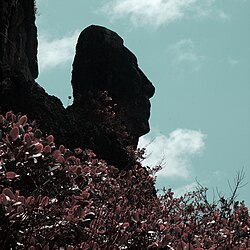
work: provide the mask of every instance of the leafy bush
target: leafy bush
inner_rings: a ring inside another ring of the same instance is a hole
[[[208,203],[206,197],[206,189],[201,187],[197,191],[186,194],[180,198],[176,198],[170,188],[163,195],[157,198],[154,194],[154,177],[139,163],[127,171],[121,171],[102,160],[98,160],[91,150],[77,148],[73,152],[61,145],[57,148],[52,135],[45,135],[37,128],[35,123],[30,123],[25,115],[16,115],[9,112],[4,116],[0,115],[0,244],[3,249],[136,249],[188,249],[192,250],[211,249],[250,249],[250,220],[248,211],[243,202],[228,202],[221,198],[220,203]]]

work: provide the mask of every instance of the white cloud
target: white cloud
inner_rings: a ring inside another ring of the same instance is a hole
[[[111,20],[128,17],[132,23],[136,26],[150,25],[151,26],[157,27],[164,24],[168,24],[175,21],[185,18],[201,18],[211,16],[213,12],[211,6],[214,4],[215,0],[151,0],[107,0],[102,9],[111,19]],[[222,18],[225,18],[225,12]]]
[[[235,66],[239,64],[239,61],[231,57],[228,57],[227,60],[228,64],[232,66]]]
[[[190,66],[196,71],[200,70],[200,69],[202,65],[202,61],[204,60],[204,56],[199,55],[196,51],[195,46],[192,40],[190,39],[184,39],[177,42],[178,43],[169,46],[168,50],[172,57],[172,64],[175,65],[183,63],[188,63],[189,67]]]
[[[230,20],[230,18],[228,14],[227,14],[223,11],[219,11],[218,14],[219,18],[226,21]]]
[[[175,55],[173,63],[189,62],[194,62],[198,60],[198,56],[195,54],[194,49],[194,44],[192,40],[190,39],[185,39],[181,40],[175,44],[170,46],[169,50]]]
[[[146,147],[147,158],[143,161],[143,165],[154,166],[161,163],[163,164],[163,169],[158,172],[158,176],[173,177],[180,177],[187,178],[190,174],[191,159],[198,154],[201,153],[205,146],[205,135],[200,131],[184,129],[177,129],[171,132],[169,136],[159,135],[153,140],[148,136],[141,137],[139,141],[139,147],[141,148]]]
[[[185,185],[185,186],[180,187],[173,190],[174,194],[175,197],[179,197],[182,196],[187,193],[193,191],[195,191],[197,187],[197,182],[193,182],[193,183]]]
[[[66,36],[62,38],[53,39],[53,40],[49,39],[47,36],[43,35],[40,36],[39,39],[38,55],[39,67],[40,71],[44,71],[56,67],[60,65],[64,65],[67,61],[72,61],[75,53],[75,46],[79,35],[79,31],[75,31],[72,35]]]

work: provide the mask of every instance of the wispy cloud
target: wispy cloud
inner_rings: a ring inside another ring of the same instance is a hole
[[[152,26],[157,27],[164,24],[168,24],[181,19],[186,18],[199,18],[211,16],[213,12],[212,7],[215,1],[216,0],[151,0],[107,0],[104,5],[102,9],[112,20],[122,18],[129,18],[132,23],[136,26],[141,26],[148,25]],[[225,14],[220,17],[225,18]]]
[[[222,20],[226,21],[230,20],[230,16],[223,11],[219,11],[218,13],[218,17]]]
[[[60,38],[53,39],[49,39],[47,35],[41,35],[39,38],[38,58],[40,71],[45,71],[58,66],[63,65],[69,61],[74,59],[73,58],[75,53],[75,47],[79,33],[79,31],[75,31],[73,34]]]
[[[158,173],[159,176],[172,177],[181,177],[185,178],[189,177],[190,174],[191,158],[201,153],[205,146],[205,141],[206,135],[200,131],[184,129],[177,129],[171,132],[169,136],[161,135],[156,136],[153,140],[147,136],[141,137],[139,141],[139,147],[146,147],[147,158],[144,160],[143,165],[154,166],[160,163],[164,165],[163,169]]]
[[[172,58],[172,63],[173,65],[177,65],[183,63],[188,63],[189,67],[190,66],[196,71],[200,70],[200,69],[202,65],[202,61],[204,60],[204,56],[199,55],[196,51],[194,43],[191,39],[183,39],[174,44],[169,46],[168,51],[171,54]]]
[[[193,191],[195,191],[197,186],[197,182],[192,182],[192,183],[182,186],[173,190],[174,194],[175,197],[179,197],[185,194],[186,193]]]
[[[228,57],[227,60],[228,64],[232,66],[235,66],[239,64],[239,61],[231,57]]]

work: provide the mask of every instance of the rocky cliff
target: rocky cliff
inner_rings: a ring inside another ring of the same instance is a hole
[[[21,73],[26,81],[35,79],[38,75],[37,54],[37,29],[35,25],[35,15],[34,0],[28,0],[22,1],[10,0],[6,1],[2,0],[0,2],[0,60],[1,66],[0,70],[1,75],[1,79],[4,77],[13,76]]]
[[[138,66],[136,57],[124,46],[122,38],[114,32],[106,28],[93,25],[83,30],[78,39],[72,73],[73,105],[65,109],[59,99],[46,93],[35,80],[38,75],[37,56],[37,33],[35,22],[34,0],[12,0],[8,1],[0,0],[0,105],[2,113],[11,110],[29,115],[32,119],[36,119],[39,126],[44,131],[55,136],[57,143],[61,143],[71,149],[79,147],[92,149],[101,158],[121,169],[128,168],[134,163],[134,149],[136,149],[139,137],[149,132],[150,100],[154,93],[154,88],[152,84],[143,73]]]

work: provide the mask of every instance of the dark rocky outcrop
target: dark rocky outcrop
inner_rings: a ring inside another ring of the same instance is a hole
[[[143,135],[149,132],[149,126],[148,122],[150,114],[150,104],[149,100],[153,95],[155,90],[152,84],[138,67],[137,60],[135,56],[123,45],[123,40],[115,32],[103,27],[93,25],[83,30],[79,37],[76,49],[76,53],[73,65],[72,78],[72,82],[74,101],[73,106],[84,106],[85,97],[89,91],[95,92],[107,90],[109,94],[117,105],[118,116],[127,128],[127,131],[131,137],[130,145],[137,146],[138,138]]]
[[[120,164],[124,165],[123,159],[127,159],[126,155],[120,156],[122,151],[127,152],[129,147],[132,149],[136,149],[139,137],[149,132],[149,128],[150,104],[149,99],[154,95],[154,88],[152,84],[138,67],[137,60],[135,56],[123,45],[123,40],[115,32],[103,27],[92,25],[82,31],[79,37],[76,49],[76,53],[73,64],[72,78],[72,82],[74,102],[70,110],[77,113],[78,110],[87,106],[86,104],[96,93],[106,91],[112,99],[111,104],[115,113],[114,121],[108,124],[108,130],[102,132],[94,141],[98,140],[98,146],[92,145],[96,152],[109,161],[111,161],[116,155],[108,153],[117,150],[117,159],[115,161]],[[88,115],[88,119],[98,127],[97,129],[100,133],[103,129],[95,121],[95,114]],[[91,108],[89,111],[97,112]]]
[[[43,88],[38,85],[34,79],[38,76],[37,53],[37,29],[35,25],[35,4],[34,0],[0,0],[0,112],[4,113],[10,110],[16,112],[21,112],[24,114],[28,114],[31,119],[36,119],[40,125],[44,130],[54,134],[58,138],[62,135],[62,142],[69,138],[68,131],[70,131],[70,127],[66,121],[65,114],[65,110],[60,100],[53,96],[48,95]]]
[[[0,0],[0,49],[1,77],[10,75],[11,76],[22,73],[22,74],[26,81],[31,80],[37,78],[38,74],[37,55],[37,29],[35,25],[35,15],[34,0],[25,0],[20,1],[12,0],[4,1],[6,0]]]
[[[78,39],[72,74],[72,84],[74,101],[72,106],[65,109],[59,99],[46,93],[34,80],[38,76],[37,63],[37,33],[35,23],[34,0],[0,0],[0,106],[2,113],[10,110],[27,114],[32,119],[36,119],[41,129],[55,136],[57,144],[63,144],[72,149],[78,147],[93,149],[99,157],[116,166],[123,169],[131,166],[134,162],[134,150],[137,146],[138,138],[149,131],[150,104],[149,99],[154,93],[154,87],[139,68],[136,57],[123,45],[123,40],[114,32],[103,27],[93,25],[83,30]]]

